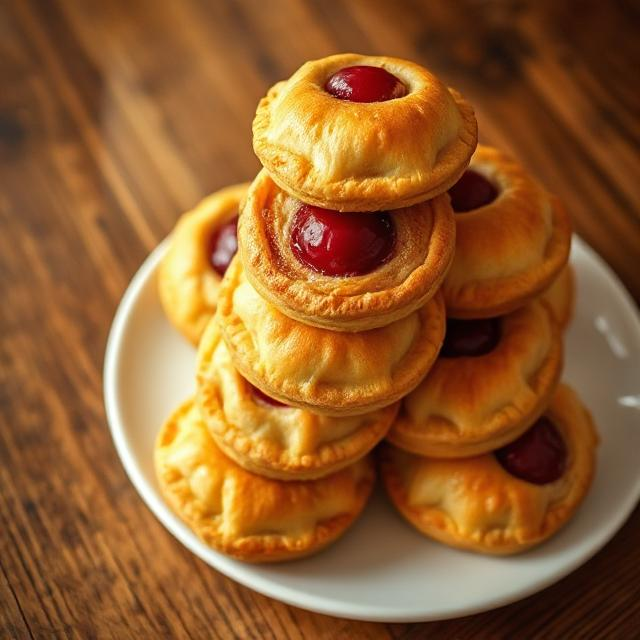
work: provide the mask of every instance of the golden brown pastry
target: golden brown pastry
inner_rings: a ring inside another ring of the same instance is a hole
[[[295,559],[317,552],[343,534],[363,509],[374,483],[374,469],[370,458],[366,457],[340,471],[319,480],[284,482],[255,475],[239,467],[218,449],[203,423],[193,400],[188,400],[175,411],[162,428],[155,448],[155,467],[160,487],[167,502],[206,544],[223,553],[247,562],[269,562]]]
[[[280,189],[263,169],[250,188],[238,231],[238,240],[247,278],[260,294],[285,314],[307,324],[341,331],[360,331],[382,326],[408,315],[425,304],[439,287],[453,258],[455,243],[455,223],[447,195],[443,195],[424,203],[386,213],[339,213],[307,206]]]
[[[245,278],[241,261],[236,257],[232,262],[221,284],[216,317],[235,366],[243,376],[270,396],[287,404],[329,415],[355,415],[369,412],[394,403],[416,386],[434,361],[442,341],[445,326],[444,307],[439,293],[418,311],[387,326],[358,333],[343,333],[309,326],[290,319],[261,298]],[[214,334],[207,332],[203,337],[201,355],[210,351],[204,343]],[[207,367],[207,362],[200,362],[200,367]]]
[[[169,247],[159,267],[158,284],[160,298],[164,311],[171,322],[192,343],[197,344],[206,324],[215,312],[218,288],[224,268],[235,251],[235,221],[249,185],[245,183],[231,186],[216,192],[204,199],[192,210],[181,216],[169,240]]]
[[[571,238],[571,225],[568,215],[559,200],[545,191],[523,168],[505,154],[493,148],[479,145],[463,178],[449,191],[453,208],[456,213],[456,243],[455,258],[443,284],[447,315],[459,318],[492,317],[510,312],[542,293],[553,281],[567,262]]]
[[[381,455],[381,470],[384,483],[392,502],[406,519],[423,534],[449,545],[487,554],[510,554],[520,552],[547,539],[569,520],[587,493],[594,473],[597,435],[589,413],[581,403],[574,391],[564,385],[560,385],[544,417],[514,443],[496,452],[470,458],[449,460],[421,457],[387,445]]]
[[[219,448],[242,467],[255,473],[283,480],[319,478],[341,469],[367,454],[385,435],[397,413],[398,403],[373,412],[358,416],[334,417],[319,415],[306,410],[284,405],[268,397],[242,377],[233,365],[217,324],[213,322],[207,330],[211,334],[202,342],[199,360],[204,365],[197,373],[198,386],[197,399],[202,418]]]
[[[491,451],[516,438],[538,418],[548,404],[560,377],[563,359],[560,332],[548,306],[538,301],[500,318],[473,320],[448,320],[444,344],[435,363],[418,387],[403,399],[401,412],[386,438],[395,445],[411,452],[425,456],[450,458],[466,457]]]
[[[575,304],[575,274],[570,264],[568,264],[562,270],[560,274],[548,289],[542,294],[541,298],[549,305],[556,320],[562,329],[566,329],[571,321]]]
[[[427,70],[412,62],[389,57],[341,54],[305,63],[288,81],[277,83],[259,103],[253,126],[255,152],[277,184],[303,202],[340,211],[370,211],[406,207],[429,199],[446,191],[464,172],[477,141],[477,125],[472,108],[456,91],[449,89]]]

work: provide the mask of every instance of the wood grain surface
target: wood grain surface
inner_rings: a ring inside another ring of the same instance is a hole
[[[425,63],[469,98],[476,108],[482,138],[511,151],[569,205],[578,232],[611,264],[636,299],[640,299],[640,174],[639,7],[637,2],[541,2],[503,1],[383,2],[135,0],[6,0],[0,6],[0,638],[458,638],[637,638],[640,631],[640,511],[636,512],[610,544],[583,567],[548,590],[500,610],[452,621],[415,625],[368,624],[325,617],[280,604],[231,582],[191,555],[153,518],[129,482],[112,446],[102,403],[102,368],[106,337],[117,304],[135,270],[184,210],[215,188],[252,177],[259,167],[251,148],[251,123],[257,101],[272,83],[291,74],[303,61],[341,51],[391,54]]]

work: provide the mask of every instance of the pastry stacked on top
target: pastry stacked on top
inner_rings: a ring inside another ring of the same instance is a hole
[[[447,313],[447,329],[439,358],[417,388],[404,399],[398,416],[387,437],[390,444],[382,451],[382,474],[390,497],[402,514],[423,533],[448,544],[487,553],[505,554],[519,552],[547,538],[567,521],[585,495],[593,475],[596,439],[592,421],[573,391],[558,384],[562,367],[562,329],[569,323],[573,299],[573,277],[567,264],[571,231],[568,217],[559,201],[544,190],[521,166],[496,149],[479,146],[462,178],[448,191],[456,217],[456,254],[442,287]]]

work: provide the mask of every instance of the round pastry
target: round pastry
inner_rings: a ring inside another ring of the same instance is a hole
[[[456,91],[447,88],[431,73],[415,63],[389,57],[341,54],[305,63],[288,81],[277,83],[259,103],[253,125],[254,151],[277,184],[303,202],[340,211],[372,211],[406,207],[440,195],[456,182],[466,168],[477,141],[477,124],[472,108]]]
[[[317,413],[339,416],[367,413],[394,403],[417,385],[434,361],[443,339],[445,324],[444,307],[440,294],[436,294],[423,308],[387,326],[358,333],[343,333],[309,326],[290,319],[264,300],[246,280],[240,260],[236,257],[232,262],[221,284],[216,317],[235,366],[244,377],[271,397],[290,405],[309,409]],[[208,346],[202,343],[201,355],[209,352]],[[200,362],[200,367],[207,367],[207,362]]]
[[[510,554],[520,552],[547,539],[569,520],[587,493],[595,469],[595,455],[598,438],[589,413],[583,406],[574,391],[564,385],[560,385],[546,414],[517,440],[496,452],[470,458],[450,460],[423,457],[386,445],[381,454],[382,478],[392,502],[404,517],[423,534],[449,545],[487,554]]]
[[[556,320],[562,329],[566,329],[571,321],[575,304],[575,274],[570,264],[568,264],[562,270],[560,274],[548,289],[543,293],[541,297],[549,306]]]
[[[498,150],[480,144],[471,160],[471,164],[459,182],[450,189],[451,203],[456,214],[456,241],[455,258],[443,284],[447,315],[459,318],[492,317],[510,312],[542,293],[553,281],[568,260],[571,237],[571,225],[568,215],[558,199],[548,193],[517,163]]]
[[[233,365],[217,324],[213,321],[206,330],[207,337],[202,340],[199,361],[204,365],[197,373],[198,386],[197,399],[202,418],[219,448],[242,467],[258,474],[283,480],[320,478],[347,466],[365,455],[384,437],[397,413],[398,402],[374,412],[356,416],[332,417],[315,414],[307,410],[285,405],[271,398],[252,385],[239,374]]]
[[[436,362],[416,389],[403,399],[401,411],[386,438],[396,446],[420,455],[449,458],[466,457],[491,451],[516,438],[538,418],[548,404],[560,377],[563,359],[560,332],[548,306],[537,300],[528,305],[500,318],[469,320],[448,319],[444,343]]]
[[[236,228],[240,205],[245,196],[249,185],[245,183],[228,187],[212,194],[203,200],[192,210],[181,216],[169,240],[169,247],[160,265],[158,279],[159,296],[165,313],[174,326],[192,343],[197,344],[206,324],[215,312],[219,284],[226,268],[237,249]]]
[[[306,324],[344,331],[360,331],[382,326],[408,315],[425,304],[439,287],[452,261],[455,244],[455,222],[447,196],[443,195],[427,202],[390,212],[364,213],[341,213],[303,204],[279,188],[263,170],[251,185],[238,230],[238,240],[247,278],[260,294],[287,315]]]
[[[285,482],[264,478],[242,469],[218,449],[203,423],[193,400],[188,400],[177,409],[164,425],[158,437],[155,450],[155,467],[161,490],[167,502],[206,544],[223,553],[247,562],[267,562],[294,559],[317,552],[343,534],[363,509],[374,484],[374,468],[369,456],[338,472],[318,480]]]

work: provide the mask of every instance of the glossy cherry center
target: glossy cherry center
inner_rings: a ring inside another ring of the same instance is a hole
[[[517,478],[539,485],[553,482],[561,477],[566,467],[567,455],[566,445],[559,432],[550,420],[543,416],[526,432],[515,441],[495,452],[495,456],[504,469]]]
[[[498,194],[496,187],[481,174],[471,169],[467,169],[458,182],[449,189],[449,193],[451,200],[451,204],[455,212],[459,213],[466,212],[482,207],[494,201]]]
[[[296,212],[291,231],[291,249],[298,260],[312,269],[325,275],[336,276],[349,276],[360,275],[370,272],[390,258],[395,242],[395,229],[391,216],[386,212],[364,213],[344,213],[304,204]]]
[[[325,90],[336,98],[353,102],[380,102],[402,97],[407,93],[406,86],[396,77],[383,68],[370,66],[353,66],[344,68],[332,75],[325,84]]]
[[[280,408],[283,407],[288,407],[288,405],[282,403],[266,394],[261,390],[257,387],[248,382],[247,382],[255,399],[260,403]]]
[[[237,216],[214,231],[209,240],[208,253],[211,266],[221,277],[225,272],[237,250],[237,226],[238,218]]]
[[[460,357],[473,357],[485,355],[494,349],[501,337],[501,326],[499,318],[465,320],[449,318],[447,322],[445,337],[440,355],[447,358]]]

